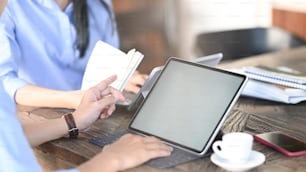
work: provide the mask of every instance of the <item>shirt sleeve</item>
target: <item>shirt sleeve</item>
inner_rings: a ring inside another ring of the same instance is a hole
[[[0,110],[0,119],[1,123],[0,128],[0,161],[3,165],[0,166],[0,171],[9,171],[16,172],[14,171],[34,172],[38,172],[42,171],[36,159],[24,134],[23,135],[23,130],[21,125],[17,117],[15,104],[13,99],[10,98],[5,92],[1,84],[0,85],[0,95],[1,99]]]
[[[0,171],[6,171],[15,172],[19,171],[26,172],[41,172],[43,171],[40,166],[36,159],[28,142],[25,136],[21,125],[17,117],[16,112],[16,107],[13,99],[8,96],[5,91],[2,85],[0,83],[0,95],[1,99],[0,110],[0,119],[1,123],[0,128],[0,161],[2,164],[0,167]],[[70,169],[66,170],[60,170],[56,172],[78,172],[78,169]]]
[[[19,55],[20,56],[18,44],[16,42],[14,38],[14,34],[9,32],[13,32],[13,24],[11,23],[4,23],[1,19],[0,26],[0,50],[1,54],[0,59],[0,70],[1,82],[3,82],[4,89],[7,91],[10,96],[10,97],[14,97],[16,91],[20,88],[27,84],[28,84],[25,80],[18,78],[18,74],[17,73],[18,69],[18,65],[17,60]],[[7,29],[4,28],[6,27]]]

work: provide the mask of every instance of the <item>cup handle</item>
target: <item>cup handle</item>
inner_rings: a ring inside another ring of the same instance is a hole
[[[213,151],[220,157],[226,159],[227,158],[225,154],[224,155],[224,150],[222,153],[222,141],[218,140],[219,141],[215,141],[212,148],[213,148]]]

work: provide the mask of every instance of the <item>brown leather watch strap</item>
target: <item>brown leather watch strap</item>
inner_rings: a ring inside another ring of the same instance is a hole
[[[79,133],[72,113],[67,113],[69,114],[65,114],[64,117],[68,127],[69,138],[74,138],[74,139],[78,137],[78,133]]]

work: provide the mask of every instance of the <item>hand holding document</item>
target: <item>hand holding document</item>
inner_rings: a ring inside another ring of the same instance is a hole
[[[85,90],[97,84],[108,77],[115,74],[117,75],[117,80],[110,85],[119,90],[123,91],[129,80],[144,57],[142,53],[139,52],[134,49],[130,50],[127,54],[112,46],[108,44],[101,41],[98,41],[95,46],[93,50],[87,65],[83,78],[81,90]]]

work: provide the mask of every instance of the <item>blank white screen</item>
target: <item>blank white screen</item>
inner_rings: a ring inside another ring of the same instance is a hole
[[[204,148],[215,129],[244,81],[244,77],[239,75],[235,75],[227,72],[215,70],[204,67],[171,60],[165,68],[156,84],[137,113],[130,127],[159,137],[167,140],[173,143],[177,143],[186,147],[196,150],[200,152]]]

